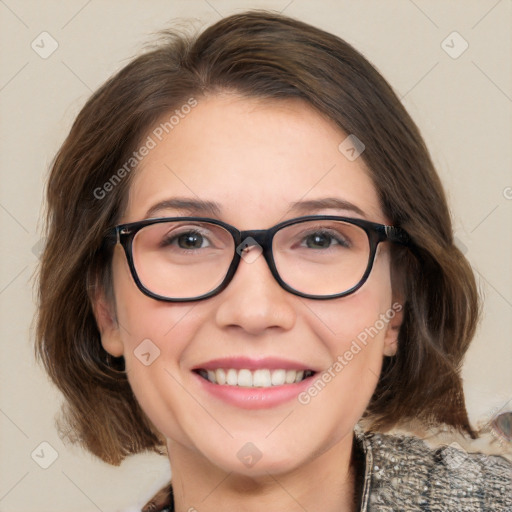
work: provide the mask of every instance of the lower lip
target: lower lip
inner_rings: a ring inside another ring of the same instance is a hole
[[[275,386],[265,388],[259,387],[254,388],[214,384],[194,372],[194,376],[199,380],[199,384],[209,393],[215,397],[220,399],[229,404],[244,409],[262,409],[275,407],[294,399],[299,394],[310,386],[316,374],[298,383]]]

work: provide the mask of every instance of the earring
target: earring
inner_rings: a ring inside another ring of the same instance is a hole
[[[107,352],[106,351],[105,362],[106,366],[111,370],[117,373],[125,373],[126,370],[125,365],[125,361],[123,356],[119,357],[113,357]]]

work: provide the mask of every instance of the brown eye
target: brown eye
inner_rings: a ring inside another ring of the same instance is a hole
[[[339,245],[343,247],[350,247],[347,241],[338,235],[336,236],[329,232],[325,231],[319,231],[311,234],[306,237],[306,247],[314,249],[323,249],[328,248],[334,245]]]
[[[175,245],[182,249],[199,249],[205,247],[209,245],[203,245],[207,240],[201,233],[194,231],[189,231],[181,234],[167,237],[162,241],[161,246],[164,247]]]

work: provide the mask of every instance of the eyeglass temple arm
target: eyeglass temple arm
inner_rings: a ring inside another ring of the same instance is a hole
[[[384,233],[387,239],[393,242],[398,243],[402,245],[408,246],[412,244],[412,240],[406,231],[400,228],[394,226],[390,226],[386,225],[384,228]]]
[[[120,231],[118,227],[113,227],[107,231],[103,239],[104,243],[108,245],[115,245],[120,242]]]

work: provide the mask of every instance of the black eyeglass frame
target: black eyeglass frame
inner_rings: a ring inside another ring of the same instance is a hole
[[[337,216],[321,215],[309,215],[286,220],[268,229],[258,230],[247,230],[241,231],[231,225],[219,220],[205,217],[169,217],[153,218],[135,222],[118,225],[110,229],[104,240],[113,244],[120,244],[124,250],[132,277],[140,291],[148,297],[165,302],[190,302],[202,300],[218,294],[228,286],[236,272],[241,259],[241,254],[249,245],[240,250],[240,245],[250,237],[262,248],[262,253],[273,276],[281,287],[292,294],[305,298],[320,300],[325,300],[344,297],[358,290],[367,280],[372,270],[378,245],[381,242],[388,241],[405,246],[411,246],[411,239],[407,232],[399,227],[381,224],[361,219]],[[132,249],[133,239],[138,231],[147,226],[155,224],[176,221],[183,221],[204,222],[220,226],[231,234],[235,243],[235,249],[232,261],[224,278],[220,285],[213,290],[205,294],[190,298],[170,298],[153,293],[143,285],[138,276],[134,263]],[[370,249],[367,267],[360,281],[350,289],[340,293],[326,296],[307,294],[294,289],[282,280],[276,268],[272,250],[272,244],[275,233],[288,226],[308,221],[322,221],[329,220],[340,221],[360,227],[365,231],[368,237]]]

